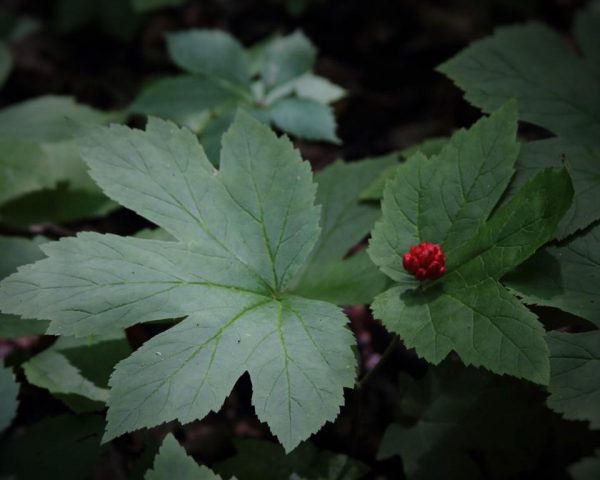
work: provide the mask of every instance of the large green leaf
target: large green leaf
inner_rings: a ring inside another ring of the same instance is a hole
[[[595,199],[600,196],[600,148],[588,147],[571,144],[559,138],[553,138],[523,144],[516,165],[517,172],[510,185],[510,189],[507,196],[513,193],[527,181],[540,171],[549,167],[559,168],[566,164],[573,182],[574,194],[573,204],[562,220],[557,231],[557,237],[562,239],[589,225],[594,221],[600,218],[600,211],[596,206]]]
[[[232,84],[246,88],[250,83],[248,58],[241,44],[232,36],[222,31],[216,30],[190,30],[168,34],[167,39],[167,44],[170,56],[177,65],[188,72],[214,78],[224,79]]]
[[[77,480],[90,477],[102,451],[99,447],[103,419],[99,416],[86,415],[74,416],[61,415],[56,417],[48,418],[27,428],[24,434],[7,443],[0,451],[0,474],[7,475],[12,475],[20,480],[33,480],[42,478],[68,480]]]
[[[10,424],[16,414],[18,403],[18,399],[19,385],[16,381],[14,373],[10,368],[0,365],[0,433],[4,431]]]
[[[572,334],[557,332],[552,332],[548,334],[547,338],[551,353],[551,375],[549,390],[548,406],[570,420],[585,420],[590,422],[591,429],[600,429],[600,379],[598,373],[600,365],[600,330]]]
[[[505,132],[506,138],[503,143],[488,137],[495,157],[513,156],[495,182],[477,173],[498,171],[499,165],[481,167],[486,158],[476,153],[486,150],[480,133],[504,116],[503,121],[514,126],[515,120],[506,114],[506,107],[486,121],[482,120],[467,132],[461,133],[462,145],[467,152],[470,144],[478,147],[459,157],[458,167],[446,157],[446,164],[439,165],[448,149],[453,148],[453,139],[442,151],[439,157],[427,158],[419,154],[400,167],[397,176],[387,185],[383,203],[383,220],[376,225],[368,252],[374,262],[399,284],[376,298],[373,304],[374,314],[392,331],[398,333],[409,347],[414,347],[419,355],[437,364],[454,349],[466,364],[485,367],[496,373],[507,374],[546,384],[549,376],[548,353],[543,329],[533,314],[521,305],[497,280],[524,261],[553,236],[558,223],[570,205],[572,189],[567,171],[544,171],[527,184],[488,221],[483,224],[502,192],[498,185],[507,186],[516,153],[514,128],[496,125],[495,132]],[[425,289],[402,269],[402,256],[411,246],[422,241],[440,243],[446,249],[448,274]],[[467,189],[462,179],[465,171],[474,179]],[[444,172],[446,187],[440,186],[436,178],[439,171]]]
[[[155,459],[154,464],[152,469],[146,472],[145,476],[145,480],[166,480],[170,479],[185,480],[219,480],[222,478],[206,467],[198,465],[186,452],[184,448],[179,444],[172,434],[168,434],[165,438],[161,447]]]
[[[539,125],[569,140],[578,143],[600,145],[600,82],[583,62],[558,34],[542,24],[536,22],[523,25],[499,28],[494,35],[474,43],[453,58],[437,68],[450,78],[464,91],[466,100],[488,112],[493,111],[510,98],[518,99],[520,116],[525,121]]]
[[[319,210],[314,204],[315,189],[308,166],[285,138],[277,138],[266,126],[241,113],[223,139],[220,171],[214,170],[192,133],[167,122],[151,119],[145,132],[117,126],[97,130],[85,143],[84,156],[94,177],[108,195],[163,227],[179,241],[160,241],[85,233],[43,246],[48,258],[21,269],[0,284],[0,304],[6,312],[52,320],[50,331],[59,334],[88,335],[151,320],[188,317],[148,342],[117,366],[112,377],[106,440],[137,428],[152,426],[174,419],[190,422],[218,409],[239,377],[248,370],[254,387],[253,402],[259,419],[266,421],[288,451],[336,416],[343,399],[343,388],[353,385],[355,370],[351,333],[345,328],[347,319],[335,305],[290,295],[287,290],[304,266],[318,237]]]
[[[584,318],[600,327],[600,304],[597,300],[600,296],[600,225],[596,225],[584,233],[575,237],[565,245],[548,247],[538,253],[505,278],[506,285],[517,293],[526,304],[551,306]]]

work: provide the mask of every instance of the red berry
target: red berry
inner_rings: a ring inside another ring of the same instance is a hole
[[[405,269],[419,280],[434,279],[440,278],[446,271],[445,262],[445,256],[439,245],[428,242],[424,242],[411,247],[407,253],[403,257],[403,265]]]

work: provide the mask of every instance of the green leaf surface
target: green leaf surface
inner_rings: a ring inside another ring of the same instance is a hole
[[[130,111],[143,114],[159,116],[185,124],[190,117],[198,116],[198,112],[212,109],[224,103],[239,100],[241,97],[231,90],[224,87],[208,78],[191,75],[182,75],[160,79],[145,88],[130,106]]]
[[[13,439],[0,450],[0,474],[12,474],[20,480],[36,480],[42,478],[68,480],[79,480],[89,477],[98,461],[101,453],[99,446],[103,420],[101,416],[87,415],[71,416],[63,415],[58,417],[47,418],[27,428],[24,434]]]
[[[471,103],[487,112],[493,111],[509,99],[514,98],[518,99],[520,118],[526,121],[543,127],[573,142],[591,145],[600,145],[600,93],[599,82],[585,64],[556,32],[537,22],[522,25],[499,28],[494,35],[474,43],[438,68],[465,92],[465,98]]]
[[[84,397],[93,401],[105,403],[108,398],[108,390],[100,388],[85,378],[78,369],[71,364],[65,356],[58,352],[51,350],[47,350],[37,355],[27,362],[23,364],[23,369],[28,382],[38,387],[49,390],[52,394],[72,394]]]
[[[372,204],[360,202],[358,196],[364,187],[380,172],[396,162],[395,154],[348,163],[337,161],[315,175],[318,184],[316,201],[321,207],[321,235],[312,253],[307,266],[293,291],[299,295],[343,305],[369,303],[375,294],[380,293],[387,283],[385,278],[363,253],[343,260],[350,250],[366,237],[380,215],[380,209]]]
[[[11,368],[0,365],[0,433],[4,431],[10,425],[16,414],[18,405],[18,401],[17,397],[19,392],[19,385]]]
[[[427,157],[438,155],[443,147],[448,141],[447,137],[436,137],[428,139],[421,143],[393,153],[388,155],[397,157],[398,160],[402,159],[406,160],[415,154],[419,152]],[[390,166],[379,174],[377,178],[361,192],[360,199],[365,200],[380,200],[383,196],[385,186],[389,180],[393,179],[397,171],[398,163]]]
[[[438,155],[428,158],[418,152],[398,168],[396,176],[387,185],[382,206],[384,221],[376,224],[369,250],[371,257],[384,272],[395,280],[400,281],[410,278],[402,266],[402,256],[410,247],[423,241],[439,243],[447,253],[471,237],[485,221],[502,194],[514,172],[513,168],[518,152],[516,137],[516,106],[511,102],[487,118],[481,119],[469,129],[456,132]]]
[[[43,258],[43,253],[38,246],[47,241],[42,237],[37,237],[33,240],[17,237],[6,237],[0,236],[0,279],[1,279],[15,272],[19,266],[27,264]],[[25,320],[12,315],[7,315],[0,313],[0,337],[9,338],[43,334],[48,329],[48,322],[39,320]]]
[[[369,304],[377,294],[381,293],[388,285],[388,280],[373,264],[364,250],[344,260],[339,260],[326,263],[312,263],[303,276],[298,286],[294,289],[295,293],[301,296],[325,301],[341,305],[350,305]]]
[[[153,468],[146,473],[145,480],[168,480],[172,479],[183,480],[220,480],[221,477],[212,472],[209,468],[197,464],[192,457],[188,456],[185,450],[177,441],[172,434],[168,434],[165,438],[161,447],[155,459]]]
[[[36,143],[56,142],[71,139],[76,130],[74,124],[90,125],[104,123],[112,119],[115,115],[100,112],[89,107],[75,102],[73,98],[61,96],[42,96],[7,107],[0,111],[0,139],[8,138]]]
[[[600,270],[600,225],[596,225],[584,233],[577,236],[564,245],[549,247],[539,252],[504,279],[504,283],[523,299],[524,303],[531,305],[541,305],[554,307],[584,318],[600,327]]]
[[[233,37],[225,32],[217,30],[189,30],[167,34],[167,47],[172,60],[181,68],[191,73],[198,74],[217,79],[221,79],[234,85],[247,88],[250,82],[249,73],[249,64],[247,56],[241,44]]]
[[[329,106],[310,99],[292,97],[282,99],[273,104],[269,109],[269,115],[274,125],[285,132],[297,137],[309,140],[326,141],[334,143],[341,143],[335,132],[336,125],[332,110]]]
[[[454,169],[458,182],[447,176],[445,181],[454,188],[440,186],[435,179],[436,172],[448,172],[449,158],[440,166],[445,153],[455,148],[456,140],[452,139],[438,157],[427,158],[419,154],[400,167],[397,176],[386,188],[383,203],[383,219],[375,227],[369,253],[374,263],[400,284],[375,298],[373,312],[392,331],[398,333],[407,345],[416,349],[417,354],[434,363],[438,363],[454,349],[466,365],[482,366],[496,373],[511,375],[547,385],[549,375],[548,354],[543,328],[534,315],[521,305],[497,280],[524,261],[553,236],[558,223],[570,205],[572,194],[570,179],[566,171],[544,171],[527,184],[489,220],[484,222],[502,192],[493,181],[480,183],[479,171],[495,171],[499,165],[469,168],[473,187],[466,189],[460,178],[469,161],[486,162],[477,154],[482,148],[481,135],[483,119],[471,129],[459,135],[463,148],[474,142],[478,147],[470,153],[459,157],[464,167]],[[448,272],[443,278],[424,289],[402,269],[402,256],[411,246],[422,241],[431,241],[442,244],[446,251]],[[504,145],[513,161],[516,154],[514,131],[506,126],[492,130],[514,136],[512,145],[506,137]],[[489,137],[494,155],[502,158],[503,142],[496,143]],[[468,201],[444,204],[446,198],[475,198],[473,209]],[[461,232],[454,249],[447,246],[453,232]],[[499,182],[505,187],[512,171],[507,167]],[[487,121],[497,121],[511,109],[504,108]],[[514,118],[505,117],[504,122],[514,124]],[[440,195],[442,200],[436,204],[434,195]],[[431,191],[437,185],[438,192]]]
[[[600,195],[600,148],[588,147],[574,145],[559,138],[523,143],[516,165],[517,172],[510,185],[507,197],[511,195],[527,181],[540,171],[547,167],[560,168],[566,164],[572,179],[574,191],[573,204],[562,220],[557,231],[557,237],[562,239],[587,226],[600,218],[600,211],[596,206],[595,201]]]
[[[91,181],[73,139],[91,125],[96,125],[120,118],[118,114],[98,112],[86,106],[75,103],[70,97],[46,96],[26,101],[0,110],[0,204],[4,203],[0,216],[8,223],[22,225],[31,220],[48,221],[72,220],[101,213],[115,207],[101,193],[96,185]]]
[[[326,78],[310,73],[306,73],[296,80],[293,87],[298,97],[304,98],[316,101],[323,104],[328,104],[336,102],[346,95],[346,90],[331,82]]]
[[[260,74],[268,89],[271,89],[299,77],[312,69],[316,58],[316,49],[307,37],[299,31],[287,36],[276,38],[266,46],[262,53]]]
[[[565,419],[589,421],[591,429],[600,429],[600,380],[598,374],[598,370],[600,366],[600,331],[596,330],[588,332],[571,334],[558,332],[551,332],[546,336],[551,353],[551,376],[549,388],[548,406],[553,410],[563,415]]]
[[[239,377],[248,370],[253,384],[253,402],[259,419],[266,421],[288,452],[338,414],[344,388],[354,384],[355,359],[351,349],[352,335],[345,327],[347,319],[335,305],[290,295],[286,290],[303,268],[318,237],[319,210],[314,205],[315,188],[308,168],[286,138],[278,138],[264,125],[242,113],[224,137],[219,172],[212,167],[191,131],[152,118],[145,132],[117,126],[98,130],[85,141],[84,155],[93,176],[108,194],[173,234],[178,241],[147,240],[86,233],[43,246],[48,258],[23,268],[0,284],[0,303],[5,312],[52,320],[50,332],[79,336],[110,331],[143,321],[187,317],[175,326],[152,339],[117,366],[112,378],[106,439],[175,419],[188,423],[218,409]]]
[[[106,335],[89,337],[81,339],[73,337],[61,337],[49,348],[24,363],[23,368],[27,380],[33,385],[47,390],[65,403],[77,413],[103,410],[109,395],[108,388],[108,379],[116,363],[129,355],[131,350],[123,332],[112,332]]]

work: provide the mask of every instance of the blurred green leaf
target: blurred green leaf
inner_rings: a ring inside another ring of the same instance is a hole
[[[73,416],[63,415],[44,419],[40,422],[26,428],[24,435],[19,432],[10,442],[5,443],[0,451],[0,474],[8,475],[13,474],[20,480],[37,480],[41,478],[67,480],[79,480],[89,477],[101,454],[100,439],[103,423],[102,416],[84,415]]]
[[[11,423],[16,414],[18,405],[18,399],[19,385],[16,381],[15,376],[11,368],[4,366],[0,364],[0,433],[2,433]]]

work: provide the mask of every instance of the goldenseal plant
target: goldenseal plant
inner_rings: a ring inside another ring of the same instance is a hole
[[[350,345],[354,344],[345,316],[336,305],[295,295],[290,286],[299,275],[319,237],[319,208],[314,205],[316,187],[309,168],[286,137],[278,138],[269,128],[241,112],[224,138],[219,171],[211,165],[193,133],[162,120],[150,119],[145,132],[118,125],[95,130],[84,142],[83,155],[92,176],[108,196],[164,228],[176,241],[161,241],[87,233],[41,246],[48,258],[23,268],[0,283],[0,304],[4,312],[51,321],[48,334],[81,336],[98,335],[150,320],[184,318],[178,324],[152,339],[116,366],[111,378],[106,441],[130,431],[176,419],[186,423],[218,410],[240,376],[248,371],[253,385],[252,399],[258,418],[266,422],[288,452],[337,415],[343,400],[343,389],[354,384],[356,361]]]
[[[541,172],[492,214],[513,175],[519,146],[516,136],[517,110],[515,102],[509,102],[490,116],[482,119],[469,129],[457,132],[437,155],[428,158],[418,151],[396,170],[396,177],[386,185],[382,202],[383,216],[374,229],[368,252],[372,259],[397,285],[376,297],[372,306],[374,314],[392,332],[398,334],[408,347],[415,348],[418,355],[435,364],[440,362],[454,350],[466,365],[482,366],[498,374],[507,374],[546,385],[550,375],[549,352],[544,337],[544,329],[534,314],[519,302],[500,282],[503,276],[523,262],[553,237],[559,222],[571,204],[573,193],[567,170],[548,169]],[[437,243],[445,254],[446,273],[438,279],[424,271],[422,276],[412,277],[405,255],[411,247],[422,242]]]

